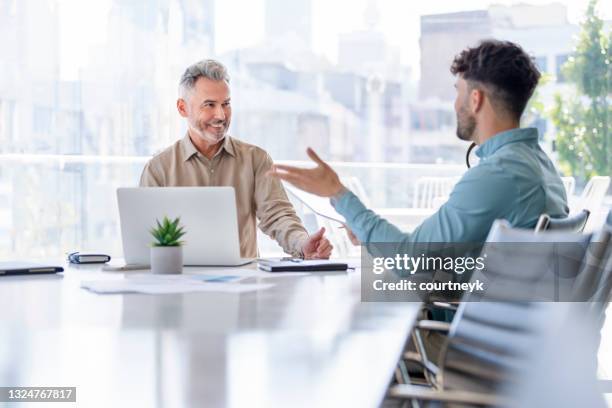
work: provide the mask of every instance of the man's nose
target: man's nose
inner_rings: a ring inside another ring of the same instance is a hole
[[[225,120],[225,114],[224,110],[222,106],[218,106],[215,110],[215,119],[221,120]]]

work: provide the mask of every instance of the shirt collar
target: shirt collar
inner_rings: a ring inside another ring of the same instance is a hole
[[[485,158],[493,154],[503,146],[511,143],[520,142],[533,143],[533,142],[537,143],[538,139],[538,132],[536,128],[517,128],[498,133],[482,144],[476,152],[476,155],[480,158]]]
[[[187,133],[180,142],[183,155],[183,161],[187,161],[194,155],[198,154],[198,151],[191,140],[188,133]],[[231,155],[235,157],[235,150],[230,136],[226,135],[222,145],[221,150],[224,150]]]

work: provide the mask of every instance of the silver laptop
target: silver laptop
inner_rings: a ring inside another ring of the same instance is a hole
[[[162,220],[164,216],[173,219],[180,216],[180,223],[185,229],[183,252],[184,264],[198,266],[234,266],[249,263],[248,259],[240,258],[240,250],[235,193],[233,187],[154,187],[150,188],[118,188],[117,192],[124,257],[127,264],[150,265],[150,249],[153,238],[149,231],[156,224],[156,220]]]

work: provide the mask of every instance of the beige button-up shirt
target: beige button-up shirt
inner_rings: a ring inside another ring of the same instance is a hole
[[[210,160],[196,149],[188,135],[155,156],[145,165],[140,181],[140,187],[203,186],[233,186],[236,194],[241,257],[257,257],[256,219],[259,219],[259,229],[277,241],[284,251],[294,256],[302,256],[301,248],[307,239],[308,235],[288,198],[282,185],[278,179],[265,176],[273,163],[269,154],[260,148],[227,136],[217,154]]]

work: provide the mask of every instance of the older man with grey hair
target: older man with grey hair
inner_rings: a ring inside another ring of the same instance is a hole
[[[152,158],[146,165],[141,176],[140,185],[144,187],[179,186],[232,186],[236,191],[241,257],[256,257],[258,253],[256,237],[256,218],[261,230],[276,240],[287,253],[308,259],[329,258],[333,247],[324,236],[324,227],[310,237],[295,212],[279,180],[265,175],[274,164],[269,154],[259,147],[244,142],[227,135],[232,113],[230,99],[229,77],[226,68],[219,62],[212,60],[203,60],[188,67],[180,80],[177,107],[179,114],[186,119],[188,127],[187,134],[181,139]]]

